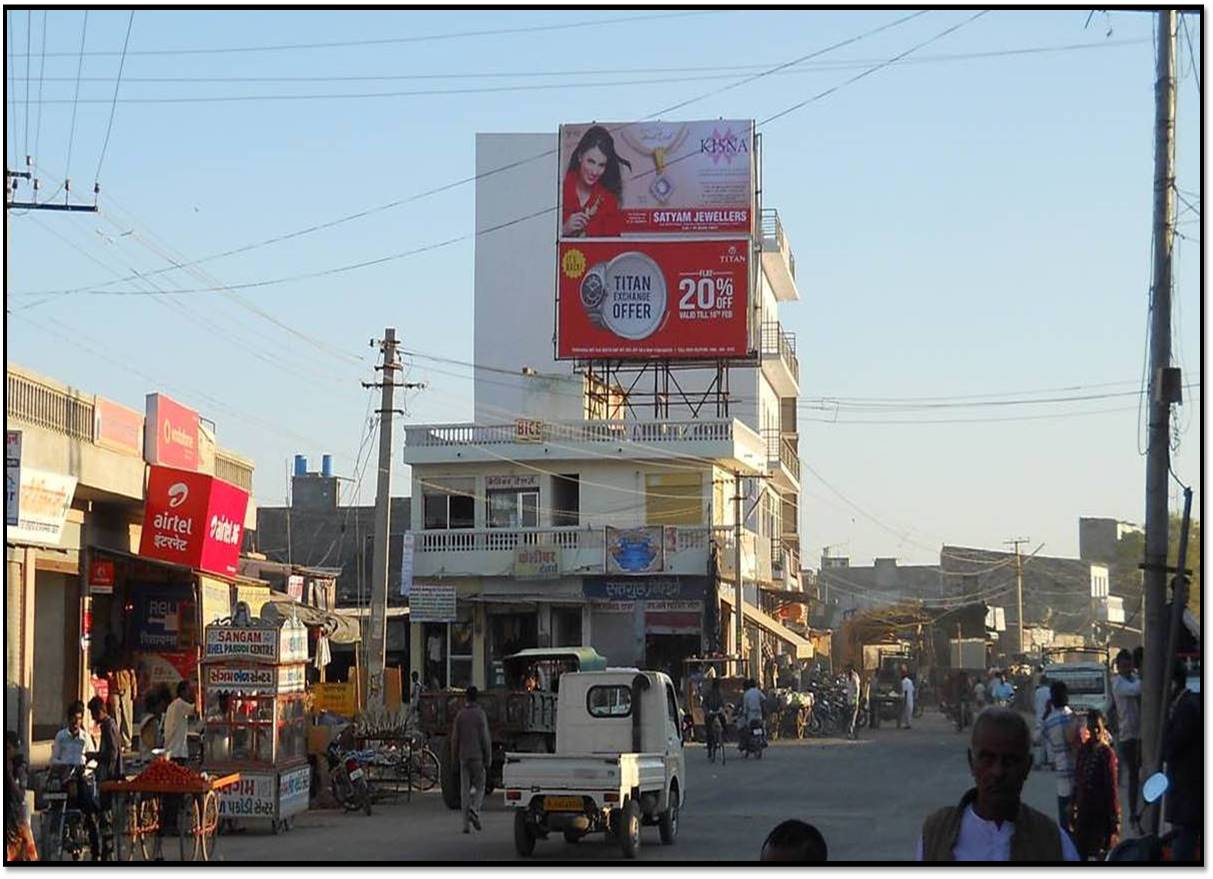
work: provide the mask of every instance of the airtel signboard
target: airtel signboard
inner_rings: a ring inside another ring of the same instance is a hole
[[[144,446],[145,461],[152,465],[164,465],[191,470],[199,469],[199,416],[196,411],[177,402],[162,393],[147,394],[146,403]]]
[[[141,556],[223,575],[236,574],[249,493],[236,486],[211,476],[190,471],[152,465],[146,492],[145,513],[139,551]]]

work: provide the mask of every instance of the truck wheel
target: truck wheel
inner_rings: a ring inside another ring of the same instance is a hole
[[[662,812],[659,817],[659,827],[661,843],[665,845],[672,845],[676,840],[678,832],[679,808],[679,797],[677,789],[671,789],[669,796],[669,805],[666,811]]]
[[[635,799],[629,799],[623,808],[620,823],[619,838],[622,854],[627,859],[635,859],[638,855],[640,847],[641,815],[639,804]]]
[[[440,779],[442,798],[447,807],[452,810],[459,810],[461,806],[460,773],[458,764],[448,756],[441,763]],[[441,753],[446,753],[444,749]]]
[[[514,840],[517,853],[522,857],[529,857],[534,852],[536,838],[531,828],[528,824],[523,810],[519,809],[515,811],[514,826]]]

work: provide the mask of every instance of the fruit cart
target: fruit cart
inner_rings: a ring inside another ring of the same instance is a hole
[[[238,771],[240,782],[225,788],[218,797],[219,816],[228,824],[267,823],[274,833],[291,829],[293,816],[308,809],[312,774],[307,759],[305,672],[307,660],[307,630],[293,615],[278,623],[249,617],[241,607],[231,620],[207,626],[202,675],[204,698],[203,766],[219,775]]]
[[[176,828],[180,861],[210,861],[214,854],[214,840],[220,819],[218,801],[219,793],[240,781],[239,773],[211,776],[161,758],[153,761],[138,775],[131,779],[102,782],[101,791],[113,796],[112,812],[114,821],[115,854],[119,861],[163,859],[162,823],[170,808],[177,808]]]

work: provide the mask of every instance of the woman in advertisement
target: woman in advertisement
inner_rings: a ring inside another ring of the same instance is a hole
[[[572,153],[563,183],[561,236],[566,237],[618,237],[622,231],[622,217],[619,206],[623,186],[621,164],[631,169],[631,164],[617,154],[612,136],[605,127],[595,125],[587,130]]]

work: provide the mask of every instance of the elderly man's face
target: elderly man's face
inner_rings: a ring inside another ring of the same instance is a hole
[[[1012,820],[1017,813],[1022,789],[1030,769],[1030,742],[1018,731],[1003,724],[985,723],[976,729],[969,753],[971,772],[976,783],[978,804],[986,819]]]

